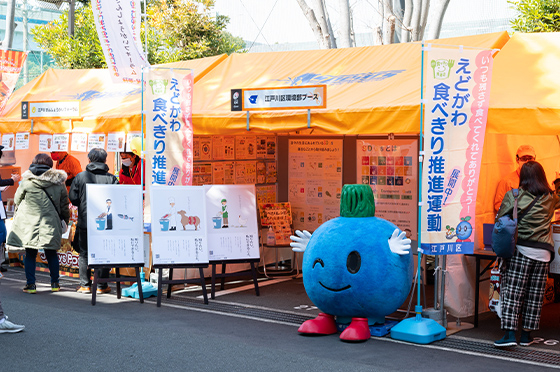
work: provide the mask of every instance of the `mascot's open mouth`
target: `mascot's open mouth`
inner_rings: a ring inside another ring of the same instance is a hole
[[[326,286],[320,282],[318,283],[324,288],[330,291],[337,292],[338,292],[351,288],[350,284],[342,288],[338,289],[333,289]]]

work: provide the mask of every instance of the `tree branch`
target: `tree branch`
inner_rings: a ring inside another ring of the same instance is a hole
[[[304,0],[297,0],[298,3],[308,21],[311,28],[318,42],[321,49],[329,49],[328,44],[326,44],[324,35],[320,25],[315,16],[314,12],[307,4]]]

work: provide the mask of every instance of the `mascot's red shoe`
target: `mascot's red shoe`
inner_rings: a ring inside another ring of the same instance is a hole
[[[328,335],[338,333],[334,316],[324,313],[320,313],[315,319],[307,320],[299,327],[298,332],[306,334],[315,334]],[[367,324],[367,318],[366,320],[366,326]]]
[[[355,342],[364,341],[368,340],[371,336],[367,318],[352,318],[351,324],[341,333],[340,338],[343,341]]]

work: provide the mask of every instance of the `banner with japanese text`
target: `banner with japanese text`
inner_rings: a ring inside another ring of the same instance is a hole
[[[144,106],[146,134],[146,154],[147,170],[146,183],[150,184],[171,186],[176,185],[192,185],[193,173],[193,128],[192,124],[193,76],[191,70],[185,71],[153,68],[144,74]]]
[[[0,116],[9,98],[15,87],[23,65],[28,53],[10,50],[0,50]]]
[[[421,251],[429,255],[463,254],[472,253],[474,249],[475,215],[478,183],[487,118],[493,59],[491,50],[448,49],[432,47],[427,53],[425,102],[424,155],[422,182]]]
[[[92,0],[91,4],[97,31],[112,80],[115,83],[129,82],[130,83],[141,83],[141,67],[149,65],[143,54],[140,37],[140,0]]]

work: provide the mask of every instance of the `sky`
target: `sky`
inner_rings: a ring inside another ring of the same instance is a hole
[[[254,42],[265,44],[285,43],[315,41],[313,33],[296,0],[216,0],[215,10],[219,14],[230,16],[229,32],[236,36],[240,36],[248,42],[247,48]],[[506,0],[451,0],[444,19],[444,29],[446,23],[488,20],[491,24],[491,20],[498,18],[511,18],[515,14]],[[354,28],[356,33],[371,33],[380,18],[377,8],[378,0],[350,0],[351,7],[354,17]],[[338,24],[338,0],[326,0],[329,14],[336,35]],[[306,1],[310,6],[310,0]]]

